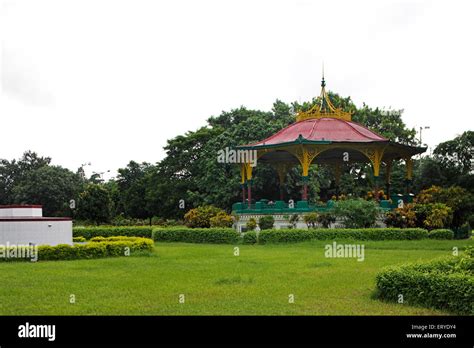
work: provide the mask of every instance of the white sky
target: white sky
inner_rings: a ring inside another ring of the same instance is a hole
[[[474,114],[470,106],[473,97],[474,67],[473,22],[474,1],[302,1],[224,0],[217,1],[71,0],[4,0],[1,7],[0,36],[2,40],[0,112],[0,158],[15,159],[28,149],[53,157],[54,163],[76,170],[82,163],[91,162],[86,172],[113,170],[125,166],[129,160],[155,162],[163,158],[166,140],[204,125],[209,116],[244,105],[250,108],[269,110],[277,97],[285,102],[309,100],[319,94],[322,62],[324,61],[327,87],[343,96],[351,96],[355,104],[405,109],[404,120],[411,127],[430,126],[423,134],[423,141],[432,146],[474,127]]]

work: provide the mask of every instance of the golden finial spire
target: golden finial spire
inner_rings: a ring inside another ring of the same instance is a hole
[[[322,63],[322,78],[321,87],[324,88],[326,84],[325,82],[324,71],[324,60]]]
[[[322,75],[320,99],[320,103],[314,105],[310,110],[302,112],[298,112],[296,118],[297,121],[300,121],[308,119],[321,118],[335,118],[344,120],[351,121],[351,113],[343,111],[341,108],[336,108],[331,102],[328,94],[325,89],[326,84],[324,74],[324,61],[322,67]]]

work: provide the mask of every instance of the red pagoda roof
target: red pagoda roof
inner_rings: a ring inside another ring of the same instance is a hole
[[[335,118],[324,117],[322,118],[315,118],[303,120],[292,124],[283,129],[271,136],[261,141],[243,146],[269,146],[286,143],[292,143],[303,140],[305,142],[358,142],[362,143],[377,142],[388,142],[389,140],[372,131],[361,125],[354,122]]]
[[[325,88],[326,84],[323,76],[321,84],[321,94],[310,109],[303,111],[298,111],[296,115],[296,122],[289,125],[266,139],[250,144],[236,146],[236,149],[243,149],[262,150],[259,155],[259,161],[274,163],[284,162],[297,164],[302,162],[293,151],[301,145],[317,145],[317,151],[311,154],[311,162],[318,163],[339,163],[343,153],[348,152],[352,163],[374,161],[375,152],[378,148],[380,157],[378,161],[396,160],[409,157],[426,151],[426,147],[419,147],[392,141],[353,121],[351,112],[333,105]],[[371,158],[368,153],[370,148],[374,152]],[[324,146],[331,144],[339,144],[335,146]]]

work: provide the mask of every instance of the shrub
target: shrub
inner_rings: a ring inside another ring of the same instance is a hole
[[[126,227],[118,226],[99,226],[95,227],[73,227],[73,237],[83,237],[89,239],[99,236],[105,237],[118,236],[128,236],[150,238],[152,237],[152,227],[146,226],[131,226]]]
[[[304,217],[304,221],[308,227],[316,227],[316,223],[318,222],[318,213],[314,212],[310,212],[312,213],[305,214]]]
[[[404,302],[451,311],[458,314],[469,315],[474,315],[474,265],[474,261],[470,255],[470,251],[466,250],[465,256],[461,257],[444,259],[433,261],[426,263],[406,265],[386,268],[376,276],[376,293],[379,298],[391,301],[397,301],[400,294],[403,294]]]
[[[292,214],[289,218],[289,222],[292,228],[296,228],[298,222],[300,218],[298,214]]]
[[[452,230],[448,229],[436,229],[434,230],[433,230],[428,233],[428,237],[432,239],[445,239],[449,240],[454,238],[454,233]]]
[[[78,237],[73,237],[73,242],[79,243],[80,242],[86,242],[86,239],[84,237],[80,236]]]
[[[62,244],[54,246],[44,245],[38,246],[38,260],[63,260],[86,259],[119,256],[125,256],[126,247],[132,253],[138,251],[153,251],[153,242],[151,239],[143,238],[133,238],[121,237],[121,240],[115,239],[108,240],[107,238],[99,237],[103,238],[101,241],[91,242],[84,244],[73,244],[75,245]],[[26,260],[24,259],[14,259],[17,260]],[[9,260],[7,259],[3,258],[3,260]]]
[[[416,197],[416,203],[423,204],[432,203],[436,200],[434,200],[434,196],[438,194],[441,190],[441,187],[434,185],[432,185],[432,186],[426,189],[420,191]]]
[[[259,232],[258,243],[262,244],[271,243],[276,243],[299,242],[309,240],[324,240],[345,239],[368,240],[417,240],[427,238],[428,234],[427,230],[418,228],[408,228],[404,229],[394,228],[377,228],[355,229],[321,229],[310,229],[306,230],[296,229],[283,229]]]
[[[246,244],[256,244],[258,240],[257,237],[257,233],[254,231],[248,231],[250,232],[246,232],[243,237],[243,243]]]
[[[426,204],[433,203],[442,203],[452,209],[452,221],[449,222],[454,228],[460,227],[464,224],[469,221],[469,216],[474,209],[474,195],[467,190],[458,186],[452,186],[448,188],[442,188],[437,186],[433,186],[420,192],[417,196],[417,202]]]
[[[257,227],[257,223],[255,219],[254,218],[250,218],[246,224],[246,229],[249,231],[253,231]]]
[[[83,192],[79,194],[77,205],[77,217],[81,219],[92,221],[99,223],[108,221],[110,217],[111,198],[110,197],[109,191],[99,184],[88,184]]]
[[[75,246],[76,256],[69,259],[88,259],[101,258],[109,256],[112,256],[107,253],[107,248],[105,244],[89,243],[81,245]],[[44,253],[42,254],[39,250],[39,258],[45,260],[51,260],[54,252],[54,250],[48,250],[48,253]],[[118,256],[124,256],[124,251],[123,253]]]
[[[186,226],[192,228],[209,228],[211,225],[210,218],[214,217],[220,213],[225,213],[223,210],[218,208],[211,205],[201,206],[197,208],[192,209],[187,212],[184,217]]]
[[[401,208],[397,208],[391,211],[386,213],[385,217],[385,221],[386,225],[390,227],[407,228],[416,227],[417,223],[416,214],[414,208],[414,204],[406,204]]]
[[[234,229],[228,228],[181,228],[177,227],[175,228],[157,228],[153,230],[153,238],[155,241],[172,242],[204,243],[221,244],[231,244],[237,242],[239,238],[239,234]]]
[[[331,224],[335,222],[336,220],[336,218],[332,213],[328,212],[322,212],[324,213],[319,213],[317,220],[324,228],[329,228]]]
[[[373,201],[368,201],[361,199],[351,199],[349,200],[339,201],[335,203],[335,208],[334,212],[336,216],[342,218],[343,225],[348,228],[367,228],[372,227],[375,223],[379,212],[377,204]]]
[[[268,216],[264,216],[259,219],[259,223],[260,230],[263,230],[272,229],[274,225],[274,220],[273,216],[269,215]]]
[[[232,226],[234,222],[232,216],[222,211],[223,212],[219,212],[216,216],[210,218],[210,226],[213,227],[232,227]]]
[[[431,230],[432,229],[444,228],[444,227],[448,226],[452,219],[452,210],[446,205],[442,203],[430,203],[426,204],[416,204],[415,209],[419,226],[421,221],[423,226]]]

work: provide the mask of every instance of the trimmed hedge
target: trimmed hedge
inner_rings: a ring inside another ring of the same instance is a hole
[[[258,240],[257,237],[257,233],[254,231],[248,231],[250,232],[246,232],[243,237],[243,243],[246,244],[256,244]]]
[[[118,241],[125,241],[134,242],[138,241],[147,240],[147,238],[138,237],[118,236],[106,237],[98,236],[100,237],[95,237],[90,239],[90,242],[99,242]]]
[[[459,257],[454,257],[433,261],[428,263],[412,264],[386,268],[376,276],[376,295],[381,299],[391,301],[398,301],[399,295],[403,295],[403,302],[427,307],[440,309],[463,315],[474,315],[474,259],[466,251],[465,256]]]
[[[119,237],[122,239],[105,239],[91,242],[84,244],[73,244],[75,245],[62,244],[54,246],[45,245],[41,245],[37,247],[38,255],[38,260],[63,260],[88,259],[108,257],[125,256],[127,250],[132,254],[133,252],[142,251],[152,251],[154,244],[151,239],[134,237]],[[0,261],[25,261],[30,260],[29,258],[0,258]],[[32,248],[27,246],[24,248]]]
[[[452,230],[448,229],[435,229],[431,231],[430,231],[428,235],[428,238],[433,239],[438,239],[449,240],[454,239],[454,233]]]
[[[73,237],[73,242],[86,242],[86,239],[84,237],[80,236],[81,237]]]
[[[172,242],[202,243],[221,244],[230,244],[235,243],[239,240],[240,234],[231,228],[178,228],[157,228],[153,230],[153,238],[155,241]]]
[[[423,239],[428,237],[428,231],[420,228],[366,228],[362,229],[310,229],[306,230],[300,229],[290,229],[268,230],[259,232],[258,241],[260,244],[273,243],[279,243],[300,242],[310,240],[354,239],[359,240],[414,240]]]
[[[147,226],[97,226],[93,227],[73,227],[73,237],[83,237],[89,239],[100,236],[102,237],[121,236],[139,237],[148,238],[152,238],[152,233],[153,227]]]

